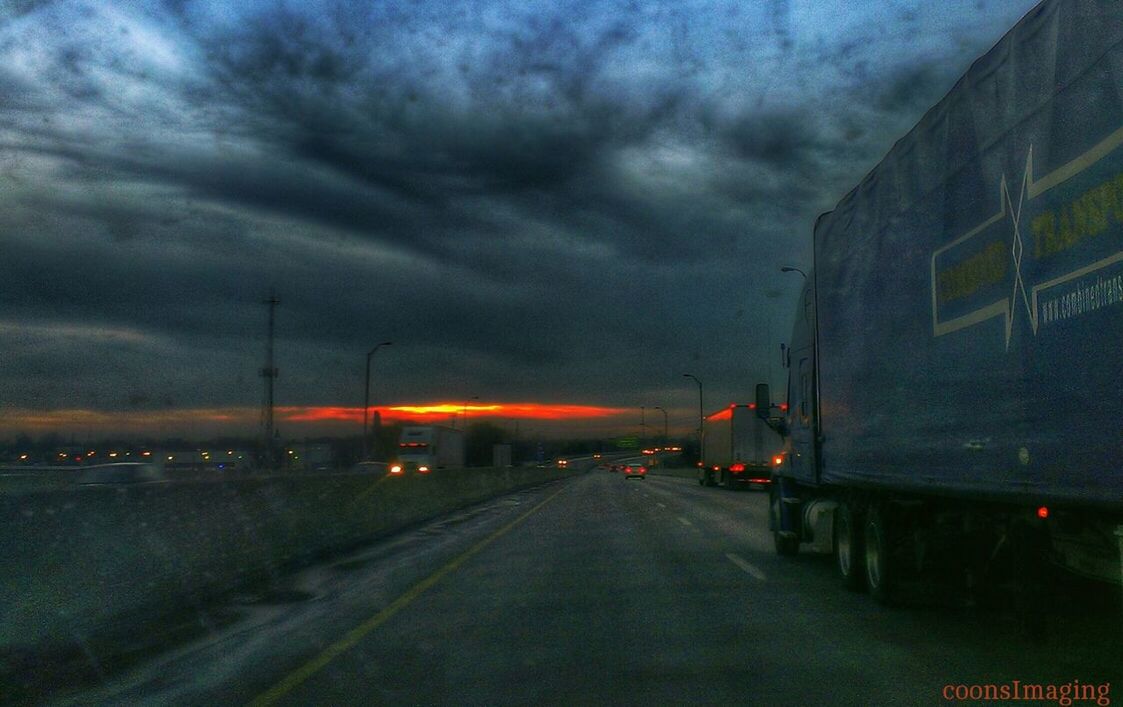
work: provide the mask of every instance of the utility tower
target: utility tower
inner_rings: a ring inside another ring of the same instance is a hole
[[[260,375],[264,378],[265,386],[264,399],[261,413],[264,439],[263,450],[266,463],[272,467],[277,461],[275,450],[274,405],[274,382],[278,375],[279,371],[274,362],[274,340],[275,308],[280,303],[272,290],[268,298],[262,302],[268,306],[268,321],[266,359],[265,364],[260,371]]]

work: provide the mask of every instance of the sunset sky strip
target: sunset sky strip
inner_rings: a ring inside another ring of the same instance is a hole
[[[121,410],[113,411],[82,409],[38,410],[17,408],[0,411],[0,429],[12,431],[35,431],[64,428],[132,428],[155,430],[163,426],[180,427],[194,423],[229,423],[246,427],[259,423],[260,409],[255,407],[231,407],[227,408],[194,408],[155,410]],[[586,405],[523,402],[517,403],[482,403],[477,401],[466,406],[462,403],[440,402],[372,408],[370,413],[379,412],[384,422],[409,421],[442,422],[466,412],[473,419],[512,419],[548,421],[610,419],[636,415],[634,409]],[[363,407],[333,406],[277,406],[276,415],[278,421],[292,423],[362,423]]]

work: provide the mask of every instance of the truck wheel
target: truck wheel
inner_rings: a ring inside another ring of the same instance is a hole
[[[851,503],[842,501],[835,511],[833,546],[837,573],[845,587],[852,591],[862,591],[865,587],[865,574],[863,570],[864,551],[861,518]]]
[[[783,534],[781,522],[781,499],[779,483],[770,487],[770,523],[772,530],[775,550],[778,555],[785,556],[797,555],[799,547],[799,538]]]
[[[894,579],[894,568],[890,551],[891,531],[882,505],[875,504],[870,507],[866,518],[864,535],[866,580],[870,595],[881,605],[891,604]]]
[[[1042,640],[1047,634],[1047,619],[1050,612],[1051,583],[1046,559],[1048,541],[1042,529],[1031,527],[1027,522],[1015,521],[1010,530],[1013,558],[1013,604],[1014,612],[1023,631],[1033,640]]]

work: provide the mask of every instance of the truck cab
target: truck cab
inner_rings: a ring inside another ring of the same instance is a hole
[[[784,475],[808,483],[817,483],[819,476],[817,465],[819,431],[817,386],[817,362],[815,340],[815,313],[814,272],[812,271],[800,294],[796,309],[790,347],[786,350],[785,365],[788,370],[787,393],[787,409],[782,432],[785,438]]]
[[[413,472],[426,474],[436,469],[464,467],[464,438],[461,430],[437,426],[403,426],[399,442],[396,461],[391,465],[391,473]]]

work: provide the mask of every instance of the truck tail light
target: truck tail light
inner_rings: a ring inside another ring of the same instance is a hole
[[[390,474],[401,474],[403,471],[402,465],[396,464],[390,467]]]
[[[742,463],[736,463],[731,465],[730,471],[736,473],[743,472],[745,469],[745,465]]]
[[[418,472],[424,474],[429,473],[430,470],[428,466],[419,466],[418,468]]]
[[[775,455],[772,460],[774,466],[780,466],[783,462],[783,455]]]
[[[1037,509],[1036,514],[1038,518],[1043,519],[1047,519],[1049,516],[1049,510],[1047,506],[1042,506]]]

